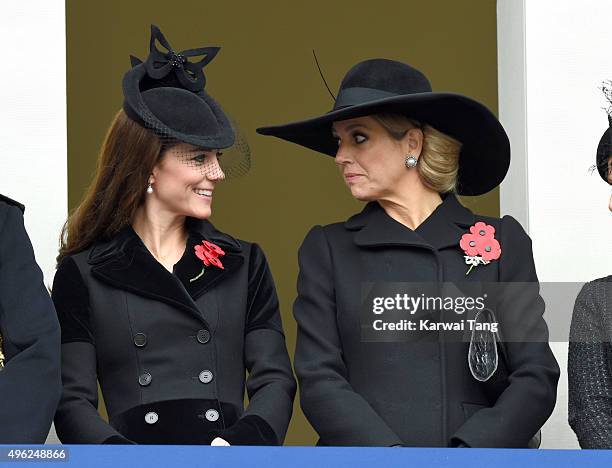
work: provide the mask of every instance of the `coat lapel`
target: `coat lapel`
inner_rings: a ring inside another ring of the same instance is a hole
[[[213,286],[219,283],[238,269],[243,262],[240,245],[236,240],[214,229],[209,222],[189,219],[187,225],[189,237],[184,254],[171,273],[153,257],[131,226],[125,228],[109,241],[97,244],[93,247],[88,260],[93,276],[115,287],[149,298],[161,301],[186,311],[202,319],[202,315],[194,301]],[[205,239],[215,243],[225,250],[226,255],[222,257],[223,269],[212,266],[206,268],[205,274],[196,281],[189,281],[201,272],[203,264],[195,255],[194,246]]]
[[[454,194],[447,194],[444,198],[442,204],[416,229],[416,233],[429,241],[433,247],[439,250],[448,247],[458,247],[462,235],[468,232],[468,228],[475,223],[475,216],[470,210],[461,205]]]
[[[412,246],[430,249],[440,249],[453,246],[458,246],[461,236],[466,232],[466,228],[475,222],[473,213],[461,205],[454,194],[445,194],[443,201],[425,221],[414,230],[409,228],[390,217],[377,202],[369,202],[362,212],[350,218],[344,223],[347,229],[355,231],[354,240],[356,244],[365,247],[388,246]]]
[[[344,225],[347,229],[356,231],[354,235],[354,240],[357,245],[364,247],[391,246],[414,246],[426,248],[431,248],[427,242],[412,230],[391,218],[377,202],[369,202],[362,212],[350,218]]]

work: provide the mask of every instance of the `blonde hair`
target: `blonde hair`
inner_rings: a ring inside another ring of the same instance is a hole
[[[394,139],[401,140],[411,128],[419,128],[424,134],[422,151],[416,167],[423,182],[427,187],[440,193],[452,192],[456,191],[457,180],[459,165],[459,157],[462,144],[454,138],[439,131],[427,124],[422,124],[401,114],[387,113],[372,115]]]

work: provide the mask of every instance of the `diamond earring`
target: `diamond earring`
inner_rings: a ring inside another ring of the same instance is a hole
[[[405,159],[405,166],[410,169],[416,167],[418,162],[417,158],[411,155],[408,155]]]

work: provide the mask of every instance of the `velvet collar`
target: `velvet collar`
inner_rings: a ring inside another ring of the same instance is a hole
[[[91,250],[88,261],[91,266],[92,275],[98,279],[111,285],[139,295],[161,301],[196,315],[199,319],[203,319],[195,301],[208,290],[228,277],[242,265],[244,258],[240,244],[237,240],[228,235],[216,230],[210,222],[188,218],[186,224],[189,236],[184,254],[174,267],[174,274],[170,272],[155,259],[130,225],[126,227],[108,241],[96,243]],[[224,269],[213,266],[206,267],[205,273],[195,281],[190,281],[202,271],[203,262],[195,256],[194,247],[203,240],[207,240],[220,246],[226,253],[221,258]]]
[[[466,232],[466,228],[475,223],[475,216],[470,210],[462,206],[454,194],[450,193],[443,196],[443,202],[414,231],[390,217],[377,202],[371,202],[367,204],[363,211],[348,219],[344,224],[346,229],[355,231],[354,240],[359,246],[409,245],[419,247],[440,249],[458,245],[462,235]]]

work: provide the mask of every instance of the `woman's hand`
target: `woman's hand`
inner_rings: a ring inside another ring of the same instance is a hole
[[[230,446],[230,444],[225,440],[219,437],[215,437],[217,438],[213,439],[210,445],[213,446]]]

